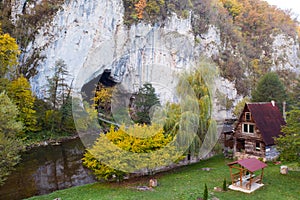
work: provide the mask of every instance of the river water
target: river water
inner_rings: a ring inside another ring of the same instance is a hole
[[[0,200],[14,200],[23,199],[28,197],[50,193],[53,191],[95,182],[94,178],[90,173],[90,171],[83,167],[81,159],[85,149],[79,138],[70,140],[57,145],[51,145],[36,147],[22,154],[22,160],[15,171],[10,175],[4,185],[0,187]]]

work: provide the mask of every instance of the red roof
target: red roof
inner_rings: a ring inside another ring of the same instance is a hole
[[[266,145],[273,145],[274,143],[274,137],[278,137],[281,133],[281,126],[286,124],[280,111],[277,106],[272,104],[273,103],[247,103],[244,108],[248,107],[249,111],[250,111],[253,118],[257,127],[260,131],[262,135],[264,141]]]
[[[227,164],[230,166],[231,165],[238,164],[242,166],[251,172],[255,172],[256,171],[264,168],[268,166],[263,162],[262,162],[255,158],[248,158],[250,159],[246,159],[235,161]]]

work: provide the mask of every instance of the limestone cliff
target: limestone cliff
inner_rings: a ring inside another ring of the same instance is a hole
[[[39,29],[33,40],[29,42],[21,58],[23,63],[29,60],[37,50],[42,58],[36,63],[37,74],[30,79],[34,91],[38,97],[44,98],[47,88],[47,78],[52,76],[56,60],[64,60],[70,74],[68,81],[76,90],[94,78],[100,75],[106,70],[110,70],[110,76],[116,82],[124,84],[129,91],[134,91],[144,82],[153,82],[162,97],[173,90],[175,82],[173,74],[183,70],[191,68],[201,61],[202,56],[213,58],[220,56],[226,51],[233,57],[242,57],[241,53],[237,50],[236,45],[224,40],[220,28],[210,23],[204,33],[195,35],[192,16],[192,11],[187,12],[185,19],[173,13],[166,18],[163,23],[149,23],[141,21],[128,27],[124,22],[124,6],[122,0],[76,0],[72,1],[66,0],[50,22]],[[272,60],[272,69],[286,69],[299,73],[299,44],[297,39],[283,33],[274,35]],[[216,82],[219,90],[229,98],[237,100],[239,97],[235,88],[237,84],[221,76]],[[27,1],[23,0],[13,4],[12,17],[21,14]],[[27,3],[28,10],[35,5]]]

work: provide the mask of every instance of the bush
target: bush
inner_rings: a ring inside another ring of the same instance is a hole
[[[3,184],[9,174],[13,170],[20,160],[19,152],[22,150],[23,146],[21,142],[16,137],[23,127],[22,123],[15,121],[19,113],[17,107],[9,98],[3,91],[0,95],[0,186]]]
[[[169,135],[165,136],[162,128],[155,124],[149,126],[137,124],[128,128],[123,125],[119,128],[111,127],[109,132],[100,134],[100,136],[92,147],[88,149],[83,158],[83,165],[92,170],[98,179],[111,180],[121,180],[126,173],[141,170],[147,169],[148,174],[151,176],[156,168],[170,164],[171,161],[175,162],[178,159],[182,158],[181,154],[172,146],[170,147],[166,146],[174,139]],[[160,150],[164,148],[164,151]]]
[[[4,134],[0,132],[0,180],[0,186],[3,185],[8,176],[15,168],[15,167],[19,162],[21,158],[19,153],[22,149],[22,144],[19,140],[5,136]]]
[[[226,178],[224,178],[223,185],[223,191],[227,191],[227,185]]]
[[[208,191],[206,183],[205,185],[203,197],[203,200],[208,200]]]

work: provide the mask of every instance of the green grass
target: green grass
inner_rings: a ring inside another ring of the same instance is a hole
[[[280,165],[275,165],[271,163],[268,163],[268,167],[266,168],[263,182],[265,186],[251,194],[246,194],[235,191],[217,192],[213,190],[214,187],[218,187],[222,188],[224,177],[229,182],[230,178],[229,169],[226,164],[231,161],[225,159],[221,156],[216,156],[208,160],[202,161],[199,163],[184,167],[164,173],[156,175],[159,185],[154,191],[137,191],[134,187],[141,185],[148,185],[149,177],[144,177],[123,182],[119,184],[117,183],[98,183],[81,186],[55,192],[48,195],[34,197],[29,200],[52,200],[59,197],[63,200],[149,200],[186,200],[191,199],[195,200],[199,197],[203,196],[205,182],[207,184],[209,196],[209,199],[216,197],[222,200],[258,200],[262,199],[267,200],[279,199],[290,200],[295,200],[300,198],[300,172],[290,172],[286,175],[282,175],[279,173],[280,169]],[[201,171],[205,167],[213,168],[211,171]]]

